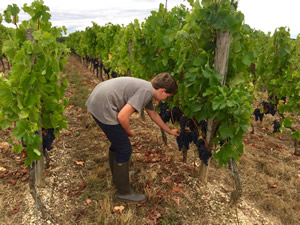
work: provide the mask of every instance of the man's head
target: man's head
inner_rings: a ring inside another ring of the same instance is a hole
[[[159,89],[165,89],[165,92],[168,94],[174,95],[177,93],[178,87],[176,82],[174,78],[168,73],[164,72],[165,73],[161,73],[154,77],[151,82],[154,89],[158,90]]]

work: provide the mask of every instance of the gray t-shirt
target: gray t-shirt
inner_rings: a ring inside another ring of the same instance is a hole
[[[141,79],[130,77],[119,77],[102,82],[98,84],[92,92],[88,99],[86,103],[87,108],[90,113],[101,122],[108,125],[114,125],[119,124],[118,118],[118,114],[123,107],[127,104],[129,104],[135,108],[139,112],[145,107],[150,110],[154,110],[154,107],[152,103],[153,91],[152,83]]]

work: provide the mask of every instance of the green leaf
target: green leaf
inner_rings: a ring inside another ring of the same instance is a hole
[[[56,107],[58,102],[57,101],[55,98],[56,97],[52,97],[52,96],[48,98],[46,100],[45,98],[44,106],[47,111],[56,111]]]
[[[192,113],[197,112],[202,110],[202,105],[199,103],[193,103],[191,106],[191,111],[194,112]]]
[[[26,94],[25,101],[25,105],[30,108],[31,107],[38,102],[36,102],[36,97],[31,92],[27,92]]]
[[[206,59],[201,58],[197,57],[199,58],[195,58],[193,61],[193,66],[201,66],[205,64],[206,63]]]
[[[202,0],[201,3],[203,6],[204,7],[209,7],[212,3],[212,1],[210,0]]]
[[[23,98],[21,96],[17,96],[18,107],[21,111],[23,109],[23,105],[22,102]],[[21,98],[22,98],[22,99],[21,100]]]
[[[33,149],[33,151],[36,155],[41,156],[41,152],[39,150],[35,149]]]
[[[25,89],[29,88],[29,77],[30,69],[28,68],[24,70],[24,72],[23,70],[21,75],[20,78],[20,85]]]
[[[163,66],[167,66],[168,64],[168,59],[163,59],[162,62]]]
[[[292,118],[291,117],[287,117],[285,118],[281,121],[282,125],[282,126],[287,127],[291,127],[291,126],[293,122]]]
[[[234,43],[233,41],[233,51],[236,53],[240,52],[242,49],[239,41],[235,41]]]
[[[212,104],[212,108],[214,111],[217,110],[221,105],[223,109],[225,105],[226,105],[225,100],[223,96],[218,96],[214,98],[213,97]]]
[[[20,11],[19,7],[15,4],[14,3],[11,9],[11,12],[13,16],[17,16],[17,15]]]
[[[12,136],[17,138],[19,140],[24,136],[27,131],[30,131],[30,125],[29,121],[25,120],[26,119],[21,119],[21,120],[16,122],[16,126],[12,131]]]
[[[300,130],[293,132],[291,135],[293,139],[295,139],[300,140]]]
[[[69,99],[68,98],[64,98],[64,105],[66,108],[69,104]]]
[[[13,97],[11,91],[10,85],[6,82],[0,79],[0,104],[1,106],[5,106],[9,107],[13,102]]]
[[[218,166],[221,167],[222,167],[222,166],[227,164],[229,159],[232,155],[232,146],[228,143],[225,144],[219,149],[214,153],[214,157],[218,160]]]
[[[43,76],[38,76],[38,81],[44,84],[45,82],[46,84],[46,78]]]
[[[246,80],[245,79],[243,75],[244,74],[240,72],[239,74],[238,72],[230,83],[232,87],[242,83]]]
[[[23,148],[22,144],[18,144],[20,145],[14,146],[12,151],[16,153],[16,154],[20,153],[23,149]]]
[[[237,104],[237,102],[233,100],[228,100],[226,103],[226,104],[228,107],[232,107]]]
[[[1,122],[1,126],[3,130],[4,130],[10,127],[12,123],[11,121],[7,120],[2,120]]]
[[[235,132],[235,127],[231,126],[233,125],[229,125],[226,123],[222,123],[224,124],[221,124],[219,128],[220,134],[222,139],[225,139],[229,137],[233,137]]]
[[[242,58],[242,62],[246,65],[250,65],[251,63],[251,57],[248,55],[247,55]]]
[[[13,40],[8,40],[4,42],[2,50],[4,54],[8,57],[9,61],[12,61],[16,53],[16,49],[15,44]]]
[[[23,109],[21,112],[21,118],[23,118],[23,119],[28,117],[30,112],[32,111],[29,109]]]

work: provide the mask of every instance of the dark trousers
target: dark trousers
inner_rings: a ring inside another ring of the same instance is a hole
[[[115,161],[119,163],[128,162],[132,153],[132,149],[130,141],[127,134],[120,124],[116,125],[107,125],[102,123],[98,120],[92,115],[94,119],[99,126],[105,134],[111,143],[109,150],[116,153],[116,156]]]

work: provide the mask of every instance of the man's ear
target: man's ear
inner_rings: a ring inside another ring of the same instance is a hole
[[[166,88],[159,88],[160,92],[166,92]]]

